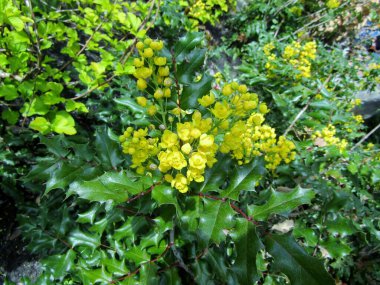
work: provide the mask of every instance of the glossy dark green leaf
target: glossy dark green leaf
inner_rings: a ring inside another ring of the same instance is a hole
[[[137,104],[135,100],[128,96],[124,96],[124,97],[114,99],[114,100],[116,103],[126,107],[132,111],[133,112],[140,113],[144,113],[145,111],[145,109],[141,106]]]
[[[150,260],[150,255],[144,250],[139,247],[135,246],[127,250],[126,254],[125,252],[125,257],[130,261],[134,262],[136,264],[141,264]]]
[[[92,234],[87,232],[81,231],[78,229],[74,229],[69,235],[69,241],[72,246],[73,247],[82,246],[86,246],[91,248],[94,249],[100,245],[100,236],[97,234]]]
[[[193,82],[196,75],[196,72],[200,70],[203,66],[206,55],[206,49],[195,49],[188,55],[186,57],[183,62],[179,65],[177,67],[177,71],[176,75],[180,84],[190,84]]]
[[[92,167],[87,167],[87,165],[79,165],[77,166],[71,165],[65,162],[59,162],[56,168],[46,183],[46,188],[45,195],[51,191],[51,190],[59,188],[63,189],[75,180],[79,178],[84,179],[91,177],[95,175],[99,172],[99,169]]]
[[[76,256],[76,254],[74,250],[70,249],[65,254],[61,255],[54,255],[49,257],[43,261],[43,265],[49,270],[56,279],[61,279],[70,271],[74,269],[74,263]]]
[[[284,213],[292,210],[303,204],[309,204],[316,194],[310,189],[304,189],[299,186],[292,191],[285,193],[280,192],[272,191],[271,195],[268,201],[263,205],[258,206],[256,205],[252,205],[248,206],[248,211],[250,216],[251,216],[256,220],[262,221],[267,219],[270,215]]]
[[[261,179],[266,172],[263,160],[259,159],[256,159],[249,164],[240,166],[236,166],[232,174],[231,175],[231,179],[230,183],[226,189],[221,192],[222,197],[231,198],[229,199],[237,200],[241,191],[254,191],[256,183],[261,180]]]
[[[218,244],[224,240],[226,236],[225,230],[228,230],[232,228],[234,224],[234,216],[235,212],[231,209],[230,205],[226,201],[225,203],[219,200],[214,200],[205,198],[203,202],[203,207],[200,213],[199,229],[202,241],[205,245],[208,245],[210,241],[214,242]]]
[[[242,218],[236,219],[236,228],[232,231],[231,236],[235,244],[236,255],[236,259],[233,266],[233,270],[237,275],[240,284],[248,284],[246,285],[254,284],[259,278],[257,271],[256,260],[256,256],[263,245],[262,244],[256,232],[256,229],[253,223]]]
[[[200,192],[217,191],[218,191],[220,187],[224,184],[225,181],[231,164],[231,160],[229,157],[223,156],[219,156],[217,157],[218,161],[212,166],[214,167],[206,169],[204,176],[204,181],[201,185],[197,186],[197,190],[198,188]]]
[[[267,235],[264,242],[266,249],[274,259],[272,266],[272,271],[283,273],[288,276],[292,285],[302,285],[306,284],[311,285],[334,285],[335,281],[329,274],[324,267],[323,263],[318,259],[308,255],[297,243],[291,235]]]
[[[89,270],[85,269],[80,269],[79,272],[80,275],[83,283],[81,284],[86,285],[90,285],[98,283],[99,284],[109,284],[112,280],[112,274],[106,271],[104,267],[101,267],[103,268]]]
[[[122,171],[123,172],[107,172],[93,180],[89,181],[77,182],[72,183],[68,191],[68,195],[76,194],[85,199],[92,201],[105,202],[109,200],[116,202],[123,202],[127,200],[130,195],[134,195],[139,193],[143,191],[151,186],[151,184],[147,184],[147,181],[143,182],[136,180],[132,180],[126,173]]]
[[[155,186],[152,192],[152,197],[158,204],[159,205],[169,204],[174,205],[177,211],[181,211],[177,200],[177,195],[178,191],[177,191],[169,185],[163,184]]]
[[[187,33],[184,37],[180,38],[176,45],[174,47],[174,54],[178,63],[183,61],[187,54],[191,51],[196,47],[201,45],[204,39],[204,34],[199,32],[194,32],[190,33]]]
[[[199,82],[193,82],[184,85],[180,100],[181,108],[186,109],[191,109],[196,108],[199,106],[198,99],[199,98],[209,93],[211,89],[211,84],[214,78],[208,75],[206,73]]]
[[[108,134],[107,127],[102,127],[97,129],[96,133],[95,142],[95,146],[98,156],[103,164],[109,168],[117,169],[115,168],[123,161],[123,157],[120,150],[120,145],[111,139],[109,138]]]

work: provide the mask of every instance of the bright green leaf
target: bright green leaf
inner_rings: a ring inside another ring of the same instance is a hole
[[[75,122],[72,116],[68,113],[64,111],[60,111],[58,112],[57,112],[52,122],[52,130],[55,132],[62,134],[73,135],[77,132],[75,128]]]

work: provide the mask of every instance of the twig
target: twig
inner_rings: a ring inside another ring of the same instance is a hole
[[[75,58],[72,58],[63,65],[59,70],[60,71],[62,71],[68,67],[87,47],[93,38],[96,33],[101,27],[103,24],[103,22],[101,22],[95,29],[91,35],[87,40],[82,48],[76,53]]]
[[[170,242],[172,245],[171,249],[172,249],[174,256],[177,258],[178,266],[185,270],[194,280],[194,275],[184,262],[180,253],[177,249],[175,245],[175,241],[174,237],[175,235],[174,230],[174,226],[173,228],[170,232]]]
[[[351,148],[350,152],[351,152],[356,148],[359,146],[366,140],[374,133],[380,128],[380,122],[379,124],[363,137],[362,138],[362,139]]]
[[[302,109],[297,115],[286,130],[283,135],[285,137],[288,133],[294,126],[299,119],[300,119],[303,114],[308,108],[311,103],[313,98],[311,97],[310,97],[306,104]],[[317,95],[322,89],[330,80],[332,76],[332,74],[330,74],[323,84],[320,86],[316,92]]]
[[[233,210],[239,214],[248,221],[251,222],[256,225],[258,224],[257,222],[253,220],[253,218],[249,216],[241,209],[237,206],[233,204],[233,202],[228,199],[224,197],[223,198],[215,196],[199,193],[198,196],[203,197],[214,200],[220,201],[223,203],[229,201],[229,205]]]
[[[142,192],[137,195],[130,198],[125,202],[128,203],[129,203],[136,200],[149,193],[152,192],[155,186],[156,185],[152,185],[148,190]]]
[[[33,22],[33,24],[32,24],[36,38],[37,59],[37,64],[39,68],[41,67],[42,59],[42,57],[40,45],[40,41],[37,26],[36,27],[35,13],[34,15],[32,4],[30,0],[25,0],[25,3],[28,8],[29,8]]]

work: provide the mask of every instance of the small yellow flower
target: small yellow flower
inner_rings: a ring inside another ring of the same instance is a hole
[[[149,58],[153,57],[154,52],[153,51],[151,48],[147,48],[145,49],[144,50],[142,56],[145,58]]]
[[[200,170],[204,170],[206,166],[207,160],[207,159],[206,155],[200,152],[193,152],[189,160],[190,167]]]
[[[181,148],[181,151],[185,154],[189,154],[192,150],[192,148],[190,144],[188,143],[184,144]]]
[[[213,93],[210,93],[210,95],[206,95],[199,99],[198,98],[198,102],[204,107],[207,107],[211,105],[215,102],[215,97]]]
[[[175,188],[180,192],[182,193],[186,193],[188,190],[188,185],[187,178],[182,174],[178,173],[175,178],[171,181],[171,186]]]
[[[178,144],[179,143],[177,134],[174,133],[168,130],[165,130],[161,138],[161,141],[160,146],[164,148],[172,148],[173,146],[177,146]]]
[[[167,61],[166,57],[155,57],[154,60],[155,65],[160,66],[164,66],[166,63],[166,59]]]
[[[143,79],[139,78],[137,81],[137,86],[139,90],[145,90],[147,87],[147,82]]]
[[[211,111],[216,118],[221,119],[226,119],[231,113],[231,111],[227,102],[225,101],[221,102],[217,102],[214,106],[214,107]]]

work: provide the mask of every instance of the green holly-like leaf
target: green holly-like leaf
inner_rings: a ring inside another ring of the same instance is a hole
[[[95,220],[96,214],[99,208],[99,204],[94,204],[90,209],[83,213],[79,214],[78,213],[78,217],[76,221],[76,222],[81,223],[88,223],[93,224],[94,220]]]
[[[71,270],[74,264],[74,261],[76,257],[76,254],[74,250],[70,249],[65,254],[61,255],[54,255],[49,257],[43,261],[43,264],[45,268],[51,272],[55,279],[62,279],[65,275],[67,272]]]
[[[61,134],[73,135],[76,134],[75,123],[74,119],[73,118],[70,114],[65,111],[61,111],[57,112],[54,119],[53,119],[51,127],[54,132]]]
[[[155,186],[152,192],[152,198],[160,205],[166,204],[170,204],[174,205],[178,213],[179,210],[180,212],[180,207],[179,207],[176,195],[179,192],[174,190],[171,186],[163,184]]]
[[[288,276],[292,285],[302,285],[306,284],[311,285],[331,285],[335,284],[334,280],[328,273],[324,267],[322,262],[315,258],[308,255],[297,243],[291,235],[267,235],[264,242],[266,249],[274,259],[272,266],[273,271],[281,272]]]
[[[206,169],[204,176],[204,181],[200,186],[199,184],[198,188],[200,192],[217,191],[222,186],[226,179],[230,165],[231,165],[231,159],[226,156],[221,155],[217,156],[217,163],[214,164],[212,168],[210,168]]]
[[[256,159],[247,165],[237,166],[234,170],[231,176],[231,180],[229,186],[220,194],[224,197],[229,198],[234,200],[238,200],[239,195],[241,191],[254,191],[256,183],[262,178],[266,171],[265,169],[263,160],[259,159]]]
[[[176,58],[177,63],[178,63],[182,62],[191,51],[196,47],[201,45],[204,39],[204,34],[199,32],[192,32],[194,33],[189,33],[184,36],[184,37],[180,38],[176,45],[174,47],[174,54]]]
[[[228,230],[233,227],[234,223],[234,216],[235,212],[233,211],[228,203],[218,200],[212,200],[206,198],[203,202],[203,207],[200,214],[199,229],[202,242],[207,246],[211,240],[212,241],[218,244],[224,240],[226,235],[225,236],[224,230]]]
[[[63,189],[79,177],[83,179],[89,178],[87,177],[92,177],[100,171],[94,167],[89,167],[86,165],[72,165],[62,162],[62,161],[57,163],[55,170],[51,174],[51,175],[46,184],[46,188],[45,195],[51,191],[51,190],[59,188]]]
[[[256,232],[255,226],[252,222],[245,219],[239,218],[236,222],[236,229],[230,234],[235,244],[235,249],[237,254],[233,269],[236,273],[240,284],[248,284],[246,285],[254,284],[259,278],[257,271],[256,260],[256,256],[259,251],[263,246]]]
[[[90,181],[76,182],[72,183],[68,191],[68,195],[76,194],[85,199],[92,201],[104,202],[111,200],[118,203],[126,201],[131,194],[134,195],[139,193],[143,191],[152,185],[152,183],[148,184],[150,182],[146,181],[142,182],[138,180],[133,180],[124,172],[107,172],[100,176],[95,179]]]
[[[112,274],[106,271],[104,267],[101,267],[103,268],[90,270],[84,269],[80,269],[79,272],[81,279],[83,285],[102,284],[109,284],[112,280]]]
[[[140,264],[146,262],[150,260],[150,256],[146,251],[141,249],[141,248],[136,246],[130,249],[125,253],[125,257],[132,261],[136,264]]]
[[[206,49],[195,49],[186,57],[182,64],[181,64],[177,67],[177,71],[176,75],[178,79],[178,81],[182,84],[191,84],[194,80],[194,78],[196,74],[195,72],[197,71],[203,66],[206,55]]]
[[[37,117],[32,121],[30,122],[29,127],[34,130],[38,131],[43,134],[46,134],[50,132],[51,130],[51,125],[49,121],[48,121],[43,117]]]
[[[104,166],[108,166],[106,167],[115,169],[122,161],[122,156],[119,144],[109,138],[107,127],[101,127],[96,130],[95,141],[95,145],[98,156]]]
[[[138,113],[144,113],[145,111],[144,107],[141,106],[137,104],[135,100],[128,96],[123,96],[125,97],[118,98],[113,100],[118,104],[119,104],[128,108],[133,112]]]
[[[97,248],[100,244],[100,235],[96,234],[85,233],[85,232],[78,230],[80,229],[75,229],[69,234],[69,238],[68,239],[72,247],[82,246],[86,246],[91,248],[92,249],[93,249]]]
[[[203,96],[208,94],[210,92],[211,88],[211,84],[213,80],[213,77],[209,76],[210,75],[205,74],[200,81],[187,84],[184,85],[182,94],[181,95],[181,107],[184,109],[193,109],[198,107],[199,105],[197,100]]]
[[[285,193],[272,191],[271,195],[269,199],[265,204],[260,206],[254,205],[248,206],[248,211],[251,216],[256,220],[262,221],[267,219],[270,215],[282,213],[290,211],[301,205],[305,204],[309,204],[316,194],[311,190],[302,188],[299,186],[292,191],[287,193]]]

